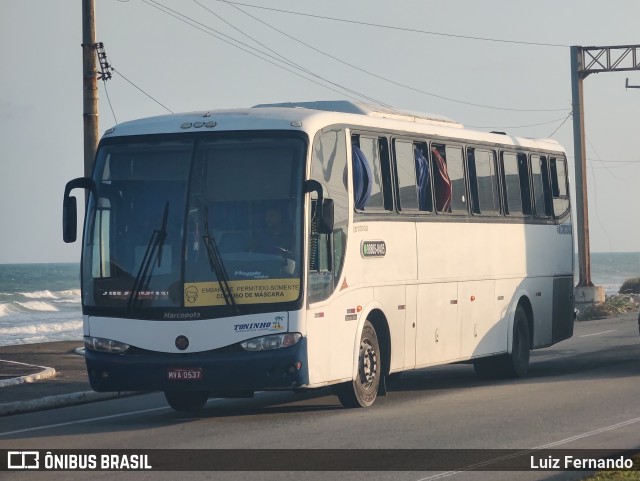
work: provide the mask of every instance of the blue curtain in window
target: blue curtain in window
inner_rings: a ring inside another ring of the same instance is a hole
[[[427,211],[431,210],[430,193],[430,189],[429,166],[426,158],[420,149],[416,148],[414,151],[417,179],[418,195],[418,206],[420,211]]]
[[[360,210],[364,210],[366,204],[371,194],[372,186],[372,177],[369,163],[364,154],[357,145],[352,145],[352,158],[353,172],[354,194],[354,200],[356,209]]]

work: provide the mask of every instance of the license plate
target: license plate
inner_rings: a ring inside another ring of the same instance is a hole
[[[202,368],[168,368],[167,373],[167,379],[170,381],[200,381],[203,377],[202,372]]]

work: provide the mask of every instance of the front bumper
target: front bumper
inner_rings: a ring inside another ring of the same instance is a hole
[[[154,352],[146,352],[142,354],[115,354],[86,350],[85,356],[89,379],[92,389],[99,392],[128,391],[150,391],[183,390],[216,392],[237,391],[282,390],[294,389],[308,384],[307,353],[306,340],[304,336],[295,346],[267,351],[222,353],[214,351],[186,354],[178,354]],[[169,380],[168,372],[170,368],[200,369],[202,373],[201,380]]]

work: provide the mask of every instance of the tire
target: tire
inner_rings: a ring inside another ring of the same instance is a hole
[[[473,361],[474,370],[477,376],[483,379],[489,379],[493,378],[498,377],[498,373],[500,366],[500,359],[504,356],[502,355],[498,356],[494,356],[477,359]]]
[[[505,367],[507,370],[507,374],[511,377],[524,377],[528,371],[530,357],[531,343],[527,313],[521,305],[518,305],[515,313],[512,351],[509,355],[509,361]]]
[[[379,344],[375,329],[367,319],[364,325],[361,337],[358,360],[358,368],[356,377],[353,381],[344,383],[338,386],[336,390],[340,403],[346,408],[350,408],[369,407],[375,402],[377,395],[380,382],[382,365],[381,361]]]
[[[481,378],[515,378],[524,377],[528,371],[531,344],[527,313],[521,305],[518,305],[514,316],[513,340],[512,353],[488,357],[474,360],[473,363],[476,374]]]
[[[195,412],[203,409],[208,399],[208,393],[205,391],[166,391],[164,392],[167,403],[175,410],[182,412]]]

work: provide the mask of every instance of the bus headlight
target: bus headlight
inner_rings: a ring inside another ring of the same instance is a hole
[[[121,354],[128,350],[130,346],[127,344],[117,341],[101,338],[86,336],[84,338],[84,345],[86,349],[102,352],[105,352],[117,354]]]
[[[291,346],[296,344],[301,339],[302,335],[299,333],[285,333],[283,334],[277,334],[254,338],[240,343],[242,348],[247,351],[255,351],[272,350]]]

